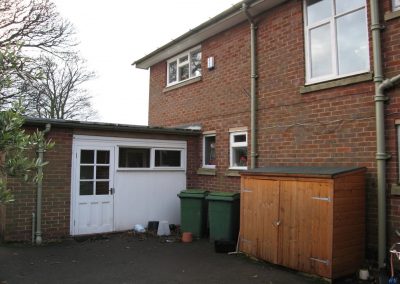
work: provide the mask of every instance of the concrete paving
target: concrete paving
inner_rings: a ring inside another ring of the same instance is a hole
[[[17,244],[0,245],[0,283],[14,284],[21,283],[163,283],[261,283],[265,284],[312,283],[326,283],[325,281],[261,262],[256,261],[242,255],[230,255],[223,253],[215,253],[213,244],[205,240],[201,240],[188,243],[169,241],[155,237],[144,238],[127,234],[120,234],[101,238],[81,240],[68,240],[58,243],[47,244],[39,247]]]

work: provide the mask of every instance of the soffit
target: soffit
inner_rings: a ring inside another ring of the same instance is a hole
[[[179,53],[199,44],[205,40],[238,24],[247,20],[247,18],[243,11],[242,6],[245,2],[248,6],[248,11],[253,17],[280,4],[288,0],[245,0],[234,5],[229,9],[223,12],[206,22],[193,29],[168,43],[147,55],[139,59],[133,63],[137,68],[146,69],[157,63],[172,57]]]

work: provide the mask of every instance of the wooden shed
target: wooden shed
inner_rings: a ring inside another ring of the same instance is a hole
[[[243,172],[241,176],[240,251],[275,264],[332,279],[351,274],[358,270],[363,263],[365,246],[365,168],[331,168],[309,167],[269,167]]]

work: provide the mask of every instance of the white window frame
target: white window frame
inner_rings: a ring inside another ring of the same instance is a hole
[[[141,147],[123,146],[118,146],[117,149],[117,169],[128,169],[143,170],[147,170],[152,168],[153,157],[152,156],[152,148],[150,147]],[[120,167],[120,152],[121,148],[128,149],[146,149],[150,151],[149,158],[149,167]]]
[[[216,167],[216,165],[207,165],[205,164],[206,158],[206,144],[205,142],[207,137],[215,137],[215,141],[216,139],[216,134],[214,133],[212,134],[204,134],[203,137],[203,151],[202,155],[203,159],[202,163],[202,167],[205,168],[215,169]]]
[[[151,153],[151,158],[152,156],[151,163],[150,163],[152,168],[155,169],[163,169],[167,170],[172,169],[183,169],[184,164],[185,160],[184,153],[182,150],[183,149],[167,148],[152,148]],[[155,156],[156,158],[155,152],[158,151],[173,151],[180,152],[180,166],[176,167],[170,166],[156,166],[155,163]]]
[[[397,144],[397,151],[398,161],[398,165],[400,165],[400,120],[396,120],[395,122],[396,126]],[[398,169],[398,173],[397,180],[400,185],[400,166]]]
[[[335,13],[329,17],[312,24],[313,25],[308,25],[307,16],[307,0],[303,0],[303,11],[305,46],[306,72],[306,84],[312,84],[330,80],[342,78],[364,73],[368,72],[370,71],[369,48],[368,51],[368,68],[364,70],[360,70],[355,72],[339,75],[338,51],[337,42],[337,36],[336,19],[340,17],[363,9],[367,12],[367,7],[366,0],[364,0],[364,5],[345,12],[340,14]],[[314,78],[311,77],[311,53],[310,55],[311,43],[310,45],[311,38],[309,35],[311,30],[324,25],[329,24],[331,29],[331,44],[332,56],[331,60],[333,73],[331,74],[318,77]],[[366,14],[366,19],[365,23],[367,34],[367,38],[369,43],[368,26],[368,18]],[[332,7],[332,11],[335,11],[335,0],[330,0]]]
[[[176,56],[172,58],[167,61],[167,76],[166,80],[167,84],[167,87],[171,86],[190,80],[194,78],[201,77],[201,73],[200,71],[200,75],[194,76],[192,76],[191,71],[191,59],[190,57],[193,52],[199,50],[201,54],[202,53],[201,46],[199,45]],[[172,82],[169,82],[169,65],[174,62],[176,62],[177,66],[176,73],[177,71],[176,77],[176,81]],[[186,65],[187,64],[188,64],[189,70],[189,76],[187,79],[183,80],[179,80],[179,67]],[[185,57],[183,56],[188,56],[188,61],[184,63],[179,63],[179,58]]]
[[[229,147],[230,153],[230,165],[229,169],[246,170],[247,168],[247,166],[242,166],[244,167],[238,166],[234,166],[233,155],[233,150],[234,148],[243,147],[247,147],[247,151],[248,149],[248,136],[247,131],[236,131],[234,132],[230,132],[230,149]],[[246,137],[246,142],[234,142],[234,137],[239,135],[245,135]]]
[[[186,168],[186,156],[185,149],[179,148],[173,148],[169,147],[165,148],[161,147],[147,147],[123,145],[119,145],[117,146],[117,150],[116,152],[118,160],[116,164],[117,166],[117,171],[143,171],[166,170],[185,170]],[[149,167],[119,167],[119,154],[120,148],[128,148],[149,149],[150,151],[150,163]],[[180,153],[180,165],[181,166],[177,167],[155,166],[155,150],[159,150],[164,151],[162,150],[171,151],[179,151]]]
[[[392,9],[393,11],[397,11],[400,10],[400,0],[392,0]]]

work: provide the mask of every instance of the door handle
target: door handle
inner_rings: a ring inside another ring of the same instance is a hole
[[[113,195],[115,193],[115,189],[114,188],[110,188],[109,191],[110,195]]]
[[[271,224],[275,227],[279,227],[281,223],[281,222],[282,221],[278,220],[274,223]]]

